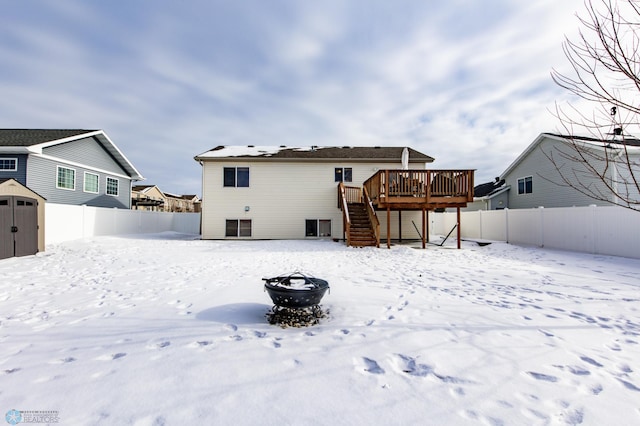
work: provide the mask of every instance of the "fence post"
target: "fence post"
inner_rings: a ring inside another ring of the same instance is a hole
[[[506,243],[509,243],[509,209],[507,208],[504,209],[505,215],[505,235]]]
[[[540,225],[539,240],[539,245],[540,247],[544,247],[544,206],[539,206],[538,209],[540,214],[539,227]]]
[[[591,237],[591,251],[592,255],[597,253],[596,235],[596,225],[597,221],[596,208],[597,207],[594,203],[589,206],[590,208],[590,218],[591,226],[590,224],[591,233],[590,231]]]

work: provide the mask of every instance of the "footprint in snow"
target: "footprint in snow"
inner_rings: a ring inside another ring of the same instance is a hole
[[[433,373],[433,368],[425,364],[420,364],[416,362],[415,358],[405,355],[396,353],[392,361],[398,371],[414,376],[423,377]]]
[[[603,367],[603,365],[595,360],[589,357],[585,356],[580,356],[580,359],[585,362],[594,366],[599,367]]]
[[[113,354],[105,354],[95,359],[99,360],[104,361],[109,361],[118,359],[122,358],[128,354],[125,353],[117,353]]]
[[[171,344],[170,341],[158,341],[160,342],[149,343],[147,346],[147,348],[152,349],[161,349],[166,347],[170,345]]]
[[[555,383],[556,382],[558,381],[558,378],[554,376],[535,372],[529,371],[526,373],[529,375],[533,378],[537,380]]]
[[[357,369],[361,371],[366,372],[373,374],[384,374],[385,370],[379,366],[379,364],[375,360],[365,357],[356,360],[355,363]]]
[[[63,364],[72,362],[76,361],[76,358],[72,357],[64,357],[66,358],[58,359],[54,360],[49,363],[53,364]]]
[[[202,341],[198,341],[190,343],[188,346],[194,348],[201,348],[209,346],[214,343],[212,342],[214,341],[203,340]]]

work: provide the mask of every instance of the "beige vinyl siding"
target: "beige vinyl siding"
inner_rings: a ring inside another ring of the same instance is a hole
[[[252,219],[252,239],[296,239],[305,238],[305,219],[328,219],[332,221],[332,238],[342,238],[342,212],[337,206],[337,184],[334,174],[336,167],[351,167],[353,172],[353,182],[344,184],[359,187],[379,169],[390,168],[388,163],[310,162],[276,162],[218,161],[203,163],[203,204],[202,235],[203,239],[218,239],[225,238],[225,219]],[[250,179],[249,187],[233,188],[223,187],[223,167],[249,167]],[[413,229],[410,216],[417,217],[416,223],[419,227],[420,213],[403,212],[403,235]],[[380,212],[379,217],[384,224],[386,219],[386,212]],[[397,217],[397,212],[392,212],[392,226],[394,217]],[[386,232],[386,223],[382,231]]]

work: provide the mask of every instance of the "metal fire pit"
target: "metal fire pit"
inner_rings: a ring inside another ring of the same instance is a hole
[[[283,275],[271,278],[262,278],[265,282],[265,289],[276,306],[288,308],[299,309],[317,306],[329,288],[328,281],[317,278],[307,276],[299,272],[287,275]]]

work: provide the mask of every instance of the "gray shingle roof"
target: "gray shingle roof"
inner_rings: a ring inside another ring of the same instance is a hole
[[[234,146],[219,146],[195,157],[198,159],[252,159],[289,159],[312,160],[361,160],[400,161],[404,147],[309,147],[305,148],[293,147],[272,147],[250,146],[245,148]],[[434,158],[408,147],[410,161],[434,162]]]
[[[69,129],[0,129],[0,146],[24,147],[57,140],[63,139],[80,135],[87,133],[95,132],[97,130]]]
[[[114,158],[133,180],[143,180],[144,178],[133,165],[106,135],[103,130],[67,129],[0,129],[0,150],[5,149],[14,152],[17,150],[24,150],[25,154],[30,148],[41,144],[50,143],[52,144],[61,143],[67,139],[74,140],[81,139],[86,135],[95,137],[99,142]]]

